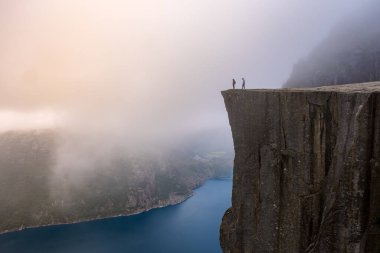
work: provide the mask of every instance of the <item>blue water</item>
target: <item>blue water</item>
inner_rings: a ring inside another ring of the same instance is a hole
[[[172,253],[216,253],[221,252],[219,244],[219,228],[222,216],[230,205],[232,180],[211,180],[195,191],[195,195],[179,205],[157,209],[133,216],[112,218],[75,224],[51,226],[31,229],[0,235],[0,253],[7,253],[88,253]]]

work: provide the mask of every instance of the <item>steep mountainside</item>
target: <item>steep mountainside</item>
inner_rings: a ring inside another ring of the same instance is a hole
[[[232,207],[225,213],[221,227],[221,245],[225,253],[240,252],[280,252],[293,253],[298,252],[375,253],[380,252],[380,82],[340,86],[331,86],[309,89],[255,90],[230,90],[222,92],[225,101],[233,136],[235,152]]]
[[[378,14],[380,11],[380,3],[374,0],[369,7],[359,10],[343,21],[333,29],[328,37],[317,47],[313,50],[309,56],[299,61],[294,67],[293,71],[284,87],[314,87],[324,85],[328,85],[354,83],[376,81],[380,80],[380,17]]]
[[[193,136],[169,150],[152,153],[124,154],[114,156],[105,163],[100,163],[80,173],[74,169],[57,175],[56,166],[57,161],[56,157],[59,144],[59,132],[53,131],[9,132],[0,135],[0,233],[26,227],[63,223],[134,213],[161,206],[178,203],[191,195],[193,189],[211,177],[222,176],[230,173],[232,165],[232,152],[221,145],[218,149],[212,145],[207,145],[203,142],[219,137],[211,132],[205,133],[199,138]]]

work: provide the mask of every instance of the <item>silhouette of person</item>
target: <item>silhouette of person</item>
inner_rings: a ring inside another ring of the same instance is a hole
[[[242,84],[242,89],[245,89],[245,80],[246,79],[242,78],[243,83]]]
[[[236,83],[235,79],[232,79],[232,83],[233,89],[235,89],[235,85]]]

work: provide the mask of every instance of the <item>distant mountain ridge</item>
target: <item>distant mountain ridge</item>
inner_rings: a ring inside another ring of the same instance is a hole
[[[290,76],[283,87],[313,87],[325,85],[333,85],[351,83],[358,83],[376,81],[380,80],[380,15],[380,3],[374,1],[366,8],[358,10],[335,27],[326,38],[305,58],[296,63]]]
[[[219,138],[217,134],[213,136],[211,132],[206,133],[198,138],[192,136],[171,149],[162,151],[158,156],[149,152],[139,155],[122,152],[111,158],[104,164],[100,164],[75,176],[63,173],[56,176],[54,167],[57,161],[57,149],[59,145],[59,132],[55,130],[40,130],[36,131],[0,133],[0,233],[25,228],[45,225],[67,223],[121,215],[126,215],[181,202],[192,194],[192,190],[210,178],[230,174],[232,170],[233,151],[221,146],[217,150],[215,146],[204,144],[209,140],[211,144],[213,138]],[[80,183],[70,181],[79,177]]]

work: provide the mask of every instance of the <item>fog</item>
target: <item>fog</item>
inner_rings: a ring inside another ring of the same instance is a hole
[[[293,64],[323,39],[334,24],[366,3],[366,1],[348,0],[219,0],[164,0],[160,1],[150,0],[82,0],[24,0],[14,1],[0,0],[0,105],[0,130],[51,127],[57,127],[66,131],[60,155],[62,167],[78,167],[71,162],[86,156],[82,153],[117,146],[135,147],[139,143],[147,146],[169,144],[191,133],[205,129],[222,128],[228,130],[228,121],[220,91],[231,87],[231,78],[236,78],[239,87],[243,76],[247,81],[247,88],[279,88],[288,77]],[[230,135],[225,140],[230,142]]]

